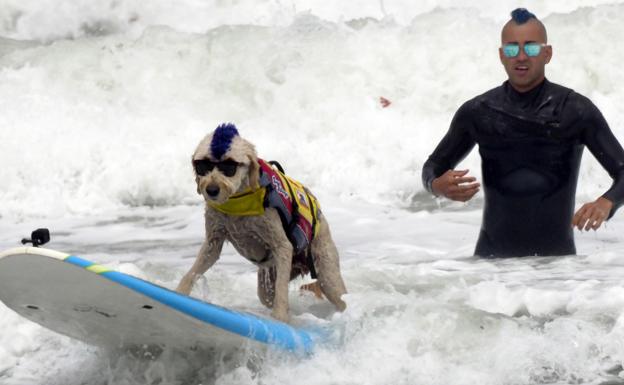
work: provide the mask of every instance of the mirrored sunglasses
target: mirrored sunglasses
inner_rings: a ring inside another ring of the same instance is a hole
[[[525,54],[529,57],[535,57],[539,55],[542,48],[548,45],[544,43],[530,42],[524,44],[523,47]],[[505,57],[510,58],[517,57],[520,52],[520,45],[517,43],[507,43],[502,46],[503,53]]]
[[[204,176],[212,171],[215,167],[222,173],[226,176],[229,177],[236,175],[237,169],[241,164],[235,161],[230,159],[219,162],[214,162],[208,159],[201,159],[199,160],[193,160],[193,166],[198,176]]]

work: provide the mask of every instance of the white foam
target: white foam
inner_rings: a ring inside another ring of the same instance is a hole
[[[267,0],[260,2],[253,0],[206,2],[187,0],[172,2],[164,0],[145,2],[137,0],[121,0],[110,2],[93,0],[78,2],[67,0],[29,0],[25,1],[3,0],[0,5],[3,10],[0,21],[0,35],[18,39],[35,39],[45,41],[89,35],[100,35],[118,32],[139,33],[147,27],[155,25],[167,25],[184,32],[200,33],[222,25],[250,24],[268,26],[281,26],[290,24],[299,15],[309,13],[333,22],[340,22],[367,18],[392,20],[403,25],[409,24],[415,17],[437,10],[460,9],[467,13],[503,22],[508,18],[511,5],[494,0],[475,2],[467,0],[428,0],[419,2],[418,6],[407,0],[368,0],[335,3],[318,0],[293,0],[289,1]],[[521,1],[512,5],[528,7],[539,16],[543,18],[555,13],[566,13],[582,7],[595,7],[603,4],[620,3],[608,0],[552,0],[548,1]]]
[[[409,24],[370,20],[360,26],[324,20],[311,13],[296,16],[289,25],[264,27],[248,25],[218,27],[205,34],[195,34],[166,27],[148,27],[138,36],[123,34],[86,37],[13,50],[0,58],[0,100],[4,109],[0,118],[1,168],[0,207],[3,214],[15,217],[99,213],[122,206],[187,204],[197,202],[189,158],[199,139],[223,120],[237,123],[242,134],[255,142],[262,157],[281,160],[288,172],[311,186],[316,193],[407,207],[421,191],[420,168],[446,129],[455,110],[466,100],[504,81],[496,51],[500,21],[462,9],[437,9],[412,19]],[[622,139],[624,118],[618,107],[624,98],[624,91],[614,85],[624,82],[624,75],[617,69],[623,54],[610,40],[621,33],[617,15],[624,13],[624,5],[610,5],[545,16],[556,55],[548,68],[549,77],[591,97],[602,110],[617,136]],[[590,155],[584,157],[578,196],[592,200],[611,186],[606,173]],[[459,167],[469,168],[479,177],[479,157],[475,150]],[[382,95],[393,102],[383,110],[377,100]]]

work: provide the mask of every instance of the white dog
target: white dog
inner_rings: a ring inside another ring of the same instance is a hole
[[[318,274],[318,285],[323,294],[341,311],[347,307],[341,296],[347,292],[340,273],[338,253],[330,233],[329,226],[321,212],[313,195],[303,186],[257,157],[256,150],[251,143],[239,136],[235,126],[231,124],[222,124],[200,142],[192,158],[198,193],[205,198],[205,240],[191,269],[182,279],[177,288],[178,292],[189,294],[194,284],[218,259],[225,241],[229,241],[241,255],[258,266],[258,296],[263,304],[272,309],[272,317],[284,321],[288,321],[288,291],[289,281],[298,276],[311,272],[313,278]]]

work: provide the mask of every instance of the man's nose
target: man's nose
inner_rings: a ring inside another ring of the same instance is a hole
[[[522,46],[521,48],[520,46],[519,52],[517,58],[517,60],[527,60],[529,58],[524,49],[524,46]]]

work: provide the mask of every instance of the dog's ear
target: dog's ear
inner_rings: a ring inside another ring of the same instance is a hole
[[[249,176],[248,174],[249,185],[251,189],[255,189],[259,187],[259,169],[260,167],[258,162],[255,156],[248,155],[249,163]]]
[[[195,176],[196,188],[198,190],[196,190],[199,195],[203,195],[202,194],[200,190],[199,182],[199,178],[197,175]]]
[[[202,195],[200,190],[199,183],[199,177],[197,174],[193,165],[194,155],[192,155],[191,158],[191,163],[195,177],[196,186],[196,190],[199,195]]]

